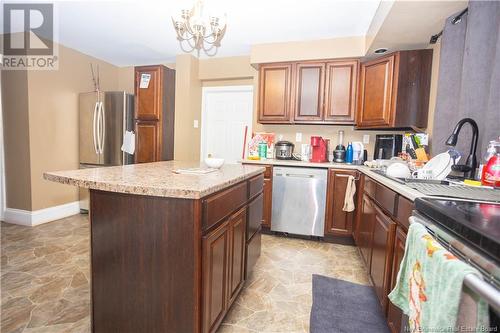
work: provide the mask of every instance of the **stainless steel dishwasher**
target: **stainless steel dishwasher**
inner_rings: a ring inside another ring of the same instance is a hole
[[[327,169],[316,168],[286,167],[274,166],[273,171],[272,216],[271,231],[284,232],[292,234],[314,236],[324,236],[325,209],[327,182]]]

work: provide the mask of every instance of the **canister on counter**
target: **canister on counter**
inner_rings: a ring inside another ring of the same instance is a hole
[[[266,159],[267,157],[267,143],[265,142],[260,142],[258,148],[259,155],[260,159]]]

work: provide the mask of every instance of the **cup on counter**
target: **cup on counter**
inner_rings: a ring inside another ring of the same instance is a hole
[[[422,179],[433,179],[433,173],[431,169],[419,169],[417,170],[412,172],[412,176],[413,178]]]
[[[304,161],[309,162],[311,155],[311,145],[309,144],[302,144],[301,147],[301,160]]]

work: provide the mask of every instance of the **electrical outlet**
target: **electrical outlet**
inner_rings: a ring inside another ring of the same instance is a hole
[[[369,144],[370,140],[370,135],[366,134],[364,135],[363,136],[363,144]]]
[[[199,128],[199,121],[198,120],[194,120],[193,125],[194,128]]]
[[[296,137],[295,141],[298,142],[302,142],[302,133],[296,133]]]

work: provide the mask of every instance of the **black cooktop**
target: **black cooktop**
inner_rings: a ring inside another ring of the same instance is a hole
[[[497,262],[500,262],[500,204],[471,202],[448,199],[418,198],[415,201],[415,207],[417,211],[452,232],[467,243],[472,244]]]

